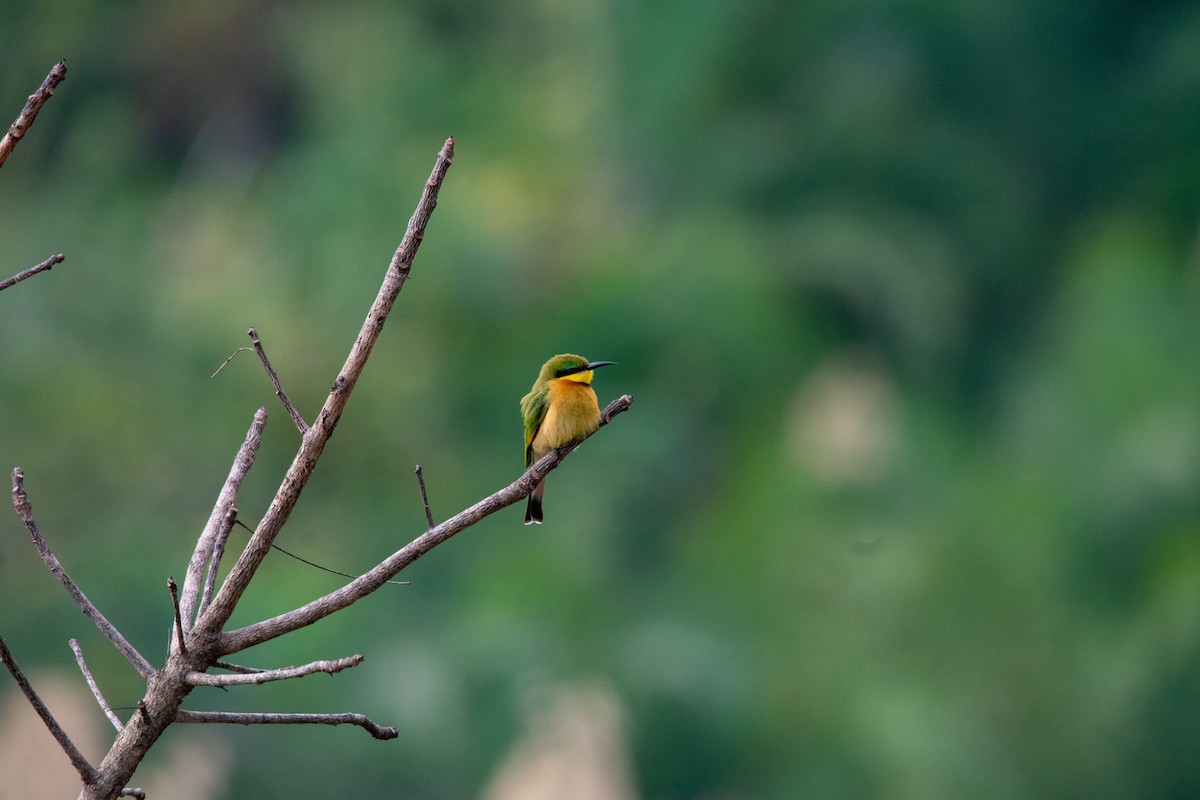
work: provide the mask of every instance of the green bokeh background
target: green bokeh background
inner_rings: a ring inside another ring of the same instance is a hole
[[[0,294],[0,467],[22,466],[43,533],[89,595],[154,662],[160,660],[170,615],[164,580],[181,572],[256,406],[266,405],[272,421],[239,507],[251,519],[265,510],[297,438],[251,355],[208,377],[255,325],[300,412],[314,415],[357,331],[444,138],[454,134],[458,151],[409,283],[281,544],[336,569],[363,571],[424,528],[413,464],[421,463],[440,519],[513,480],[521,472],[519,401],[545,357],[564,350],[621,362],[596,377],[601,402],[629,392],[638,402],[551,477],[544,527],[524,528],[518,507],[488,519],[407,570],[412,587],[389,587],[343,614],[244,656],[265,667],[364,652],[366,663],[340,676],[189,698],[188,707],[286,711],[356,710],[401,729],[399,742],[377,744],[355,729],[221,730],[238,749],[226,797],[476,797],[522,728],[522,699],[538,687],[595,679],[611,685],[624,706],[638,790],[643,798],[1190,798],[1200,795],[1200,43],[1200,7],[1184,2],[718,1],[444,2],[0,2],[0,119],[9,120],[60,56],[71,72],[0,174],[0,278],[63,251],[65,264]],[[27,668],[75,669],[65,640],[77,635],[113,704],[134,704],[140,684],[48,576],[12,514],[0,516],[0,629]],[[234,623],[285,611],[340,584],[286,558],[269,559]]]

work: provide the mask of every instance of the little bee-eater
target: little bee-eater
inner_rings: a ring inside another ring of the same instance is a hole
[[[600,413],[596,394],[591,386],[594,369],[615,364],[611,361],[590,361],[578,355],[562,354],[553,357],[543,365],[531,390],[520,403],[525,428],[525,464],[527,468],[551,451],[591,434],[599,427]],[[544,477],[528,497],[525,525],[543,522],[542,503],[545,481]]]

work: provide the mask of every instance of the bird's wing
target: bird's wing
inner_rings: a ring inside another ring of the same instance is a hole
[[[521,410],[524,422],[525,436],[525,463],[526,467],[532,466],[533,460],[532,443],[546,415],[548,407],[548,391],[544,390],[539,392],[533,390],[521,400]]]

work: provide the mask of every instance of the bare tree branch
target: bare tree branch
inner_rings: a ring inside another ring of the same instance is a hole
[[[37,91],[28,98],[21,112],[0,141],[0,167],[6,160],[9,155],[31,126],[42,107],[54,93],[54,89],[66,78],[67,66],[65,59],[59,61],[50,71]]]
[[[66,572],[41,535],[32,514],[32,508],[23,486],[24,474],[18,466],[13,470],[12,477],[14,509],[23,522],[43,561],[81,608],[83,612],[110,640],[140,674],[148,680],[155,675],[155,670],[150,664],[85,596],[82,591]]]
[[[61,253],[54,255],[37,265],[16,274],[11,277],[0,282],[0,291],[4,290],[17,283],[35,275],[43,271],[48,271],[54,266],[65,260],[65,255]]]
[[[296,678],[320,672],[331,674],[357,666],[365,659],[360,653],[353,656],[334,660],[315,661],[305,665],[266,670],[257,670],[249,673],[216,675],[200,672],[190,673],[187,677],[188,682],[195,686],[206,686],[223,687],[235,685],[259,685],[266,682]]]
[[[121,790],[119,797],[132,797],[137,798],[140,800],[146,800],[147,795],[144,789],[132,787],[126,787]]]
[[[220,635],[219,650],[226,655],[264,642],[311,624],[353,603],[374,591],[399,572],[438,545],[487,516],[528,496],[539,481],[583,440],[579,440],[550,453],[531,466],[518,480],[426,532],[363,575],[339,589],[290,612]],[[631,395],[623,395],[608,405],[601,413],[601,427],[631,406],[634,399]]]
[[[304,434],[300,447],[270,507],[209,607],[197,622],[196,627],[206,636],[215,637],[225,624],[298,500],[336,426],[395,301],[407,278],[430,216],[435,208],[440,187],[453,157],[454,142],[451,137],[444,144],[400,245],[393,257],[377,296],[326,401],[313,424]]]
[[[0,635],[0,658],[13,676],[21,690],[68,757],[85,784],[95,783],[99,776],[97,770],[88,762],[56,720],[40,698],[16,663],[3,637]]]
[[[211,559],[210,557],[205,575],[204,585],[197,613],[201,615],[210,604],[214,591],[216,579],[228,537],[237,518],[238,512],[236,505],[229,508],[221,525],[218,529],[213,542]]]
[[[69,640],[69,644],[76,657],[77,663],[94,697],[105,714],[118,732],[123,728],[123,724],[106,701],[87,665],[80,646],[77,640],[73,638]]]
[[[257,331],[253,326],[247,332],[252,341],[254,349],[267,372],[277,396],[296,426],[301,435],[305,434],[309,427],[289,399],[283,388],[276,372],[269,361]]]
[[[187,655],[187,649],[184,635],[182,625],[177,584],[173,577],[169,577],[167,583],[172,601],[174,621],[174,643],[179,649],[182,654]]]
[[[364,715],[355,713],[307,714],[251,713],[218,712],[179,710],[174,721],[182,723],[214,723],[247,725],[262,724],[314,724],[333,725],[352,724],[361,727],[378,740],[388,740],[396,738],[399,734],[396,728],[378,725]]]
[[[427,523],[427,530],[434,528],[434,521],[428,500],[422,467],[418,464],[415,468],[415,472],[418,480]]]
[[[261,406],[256,412],[244,440],[237,453],[229,473],[189,562],[181,598],[181,610],[185,633],[190,630],[197,613],[197,601],[206,564],[212,564],[210,572],[214,581],[219,559],[217,542],[227,535],[236,517],[236,502],[238,491],[258,452],[267,420],[267,411]]]

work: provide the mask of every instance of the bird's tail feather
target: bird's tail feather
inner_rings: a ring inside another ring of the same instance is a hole
[[[541,524],[543,520],[542,500],[544,491],[545,479],[542,479],[528,498],[525,519],[525,524]]]

